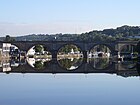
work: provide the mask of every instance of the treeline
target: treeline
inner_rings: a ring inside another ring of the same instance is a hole
[[[13,39],[12,37],[13,42],[14,41],[94,41],[94,42],[101,41],[108,41],[112,42],[110,41],[126,40],[139,40],[140,38],[140,27],[138,26],[130,26],[124,25],[126,26],[119,27],[115,29],[105,29],[101,31],[95,30],[94,30],[90,32],[79,34],[60,34],[62,33],[53,35],[44,34],[40,34],[36,35],[36,34],[29,35],[17,37],[14,37],[14,40]],[[4,38],[0,38],[0,40],[5,40]]]
[[[78,39],[82,40],[82,39],[86,41],[96,41],[94,42],[99,41],[110,41],[125,40],[139,40],[140,38],[140,27],[138,26],[128,26],[124,25],[126,26],[119,27],[115,29],[105,29],[102,31],[96,31],[96,30],[86,33],[81,34]]]

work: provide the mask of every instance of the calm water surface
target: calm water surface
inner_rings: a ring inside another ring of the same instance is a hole
[[[130,72],[133,74],[129,76],[129,71],[126,72],[128,76],[126,77],[125,78],[125,73],[124,71],[123,76],[119,75],[115,74],[117,73],[111,74],[100,73],[82,74],[76,74],[72,73],[68,74],[59,74],[37,73],[28,73],[24,74],[20,73],[12,73],[8,74],[0,72],[0,105],[139,105],[140,103],[139,97],[140,95],[140,79],[138,75],[137,77],[137,72],[135,68],[134,70],[134,74],[132,68],[133,67],[132,62],[123,63],[124,66],[121,66],[126,70],[130,68]],[[59,62],[59,64],[69,71],[73,68],[77,68],[80,64],[81,60],[78,61],[74,59],[67,59]],[[93,68],[97,68],[94,70],[99,70],[104,69],[108,67],[107,65],[112,65],[108,59],[104,59],[106,60],[94,60],[90,61],[91,63],[91,67]],[[40,62],[37,62],[36,67],[40,68],[44,67],[44,63]],[[13,60],[11,64],[12,66],[13,64]],[[136,73],[136,76],[132,76],[135,75]],[[31,64],[34,65],[36,64]]]
[[[140,97],[139,87],[140,89],[140,81],[139,77],[130,77],[126,78],[119,76],[107,74],[7,74],[0,74],[0,84],[1,82],[0,91],[0,104],[3,105],[125,105],[136,105],[140,104],[139,95]]]

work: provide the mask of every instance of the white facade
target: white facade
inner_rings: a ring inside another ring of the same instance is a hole
[[[11,43],[3,43],[2,52],[4,57],[5,56],[9,56],[10,49],[11,45]]]
[[[10,52],[10,50],[11,44],[9,43],[3,43],[3,49],[2,47],[3,52]]]
[[[7,72],[11,71],[10,63],[3,63],[3,72]]]

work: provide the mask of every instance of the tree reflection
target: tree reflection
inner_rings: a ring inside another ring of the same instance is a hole
[[[82,58],[78,59],[74,58],[69,59],[67,58],[63,59],[61,59],[58,61],[61,66],[62,67],[68,70],[73,70],[78,68],[82,63]]]
[[[66,45],[59,49],[57,57],[58,63],[59,63],[61,67],[65,68],[67,70],[72,70],[76,69],[82,64],[83,58],[83,54],[81,53],[81,49],[75,45],[69,44],[67,45]]]
[[[44,63],[41,61],[36,61],[34,65],[34,68],[39,69],[43,69],[44,67]]]
[[[91,58],[90,61],[91,65],[96,69],[103,69],[107,68],[110,64],[110,59],[108,58]]]
[[[43,69],[47,67],[49,62],[50,61],[46,61],[40,60],[39,61],[35,61],[35,63],[33,65],[35,69]]]

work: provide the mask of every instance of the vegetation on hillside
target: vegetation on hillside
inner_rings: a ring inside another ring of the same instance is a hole
[[[109,41],[107,42],[122,40],[139,40],[140,38],[140,27],[138,26],[130,26],[124,25],[126,26],[119,27],[115,29],[105,29],[101,31],[94,30],[90,32],[79,34],[60,34],[62,33],[53,35],[44,34],[40,34],[36,35],[36,34],[29,35],[16,37],[14,38],[9,38],[9,36],[6,37],[5,41],[9,40],[11,39],[12,41],[16,40],[17,41],[89,41],[93,42],[92,41],[96,42],[101,41]],[[0,39],[1,41],[5,39],[2,36]]]

